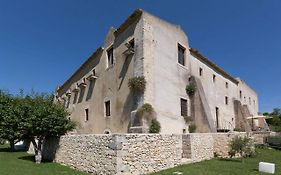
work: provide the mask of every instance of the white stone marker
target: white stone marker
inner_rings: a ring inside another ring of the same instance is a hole
[[[262,172],[274,174],[275,170],[275,164],[271,163],[264,162],[260,162],[259,165],[259,171]]]

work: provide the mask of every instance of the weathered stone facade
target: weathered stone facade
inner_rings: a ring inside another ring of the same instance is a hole
[[[102,135],[69,135],[63,136],[59,139],[50,139],[45,141],[43,147],[43,158],[49,160],[54,159],[54,161],[87,172],[98,174],[134,174],[136,175],[159,171],[165,169],[174,167],[181,164],[196,162],[213,158],[215,153],[221,156],[228,156],[229,147],[228,146],[230,141],[236,136],[246,136],[246,133],[240,133],[197,133],[180,135],[182,134],[124,134]],[[252,133],[249,135],[256,139],[256,143],[261,141],[264,136],[269,134],[267,133],[259,133],[256,135]]]
[[[98,134],[113,133],[146,132],[148,126],[133,126],[134,113],[146,102],[152,105],[156,114],[156,118],[161,123],[161,134],[180,134],[188,132],[188,126],[183,117],[191,117],[196,125],[196,132],[204,133],[238,129],[246,132],[247,120],[238,119],[240,114],[244,119],[258,114],[258,98],[256,93],[243,81],[239,78],[234,78],[221,68],[216,65],[204,56],[200,54],[198,50],[190,48],[188,38],[185,32],[177,25],[172,24],[142,10],[138,9],[118,28],[110,28],[103,45],[94,52],[78,69],[71,77],[56,90],[56,97],[55,101],[64,104],[70,114],[69,119],[77,123],[76,134]],[[129,89],[128,84],[129,78],[143,76],[146,81],[146,87],[144,93],[137,96]],[[190,78],[194,78],[197,90],[193,100],[186,92],[186,86],[191,84]],[[235,113],[234,101],[239,101],[240,106],[247,112]]]

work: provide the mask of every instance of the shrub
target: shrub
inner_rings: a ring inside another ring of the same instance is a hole
[[[193,120],[194,119],[190,116],[183,116],[184,119],[186,124],[190,124]]]
[[[149,129],[149,133],[159,133],[161,129],[161,125],[160,124],[157,120],[158,119],[152,119]]]
[[[141,76],[137,77],[134,77],[129,79],[128,86],[129,87],[131,91],[143,93],[145,91],[146,85],[146,81],[144,77],[145,76]]]
[[[252,139],[251,139],[248,137],[238,137],[238,136],[231,140],[229,147],[230,145],[230,151],[228,153],[231,158],[238,154],[239,154],[241,158],[246,157],[250,157],[254,155],[254,148],[252,143]]]
[[[242,132],[244,131],[240,128],[234,128],[234,131],[241,132]]]
[[[0,138],[0,145],[4,145],[5,144],[5,140]]]
[[[197,88],[196,88],[195,84],[192,83],[186,86],[186,92],[189,96],[193,96],[195,93]]]
[[[151,104],[147,103],[144,104],[139,108],[137,112],[137,116],[141,117],[144,116],[145,113],[147,113],[151,115],[154,111],[154,110]]]
[[[189,129],[189,133],[194,133],[196,131],[196,127],[195,123],[191,123],[189,126],[188,131]]]

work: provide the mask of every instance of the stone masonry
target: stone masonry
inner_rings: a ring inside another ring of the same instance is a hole
[[[229,146],[229,142],[236,136],[246,136],[246,133],[233,132],[235,133],[206,133],[180,134],[124,134],[102,135],[69,135],[63,136],[59,139],[49,139],[44,142],[43,147],[43,159],[51,160],[87,172],[98,174],[117,174],[121,175],[128,174],[132,174],[136,175],[141,174],[145,174],[159,171],[165,169],[174,167],[178,165],[206,160],[213,158],[215,153],[221,156],[228,156]],[[264,136],[268,135],[268,133],[252,133],[248,135],[254,138],[255,143],[261,143]]]

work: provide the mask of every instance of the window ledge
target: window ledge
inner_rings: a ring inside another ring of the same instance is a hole
[[[187,70],[189,69],[185,66],[179,63],[177,63],[178,66],[186,70]]]

